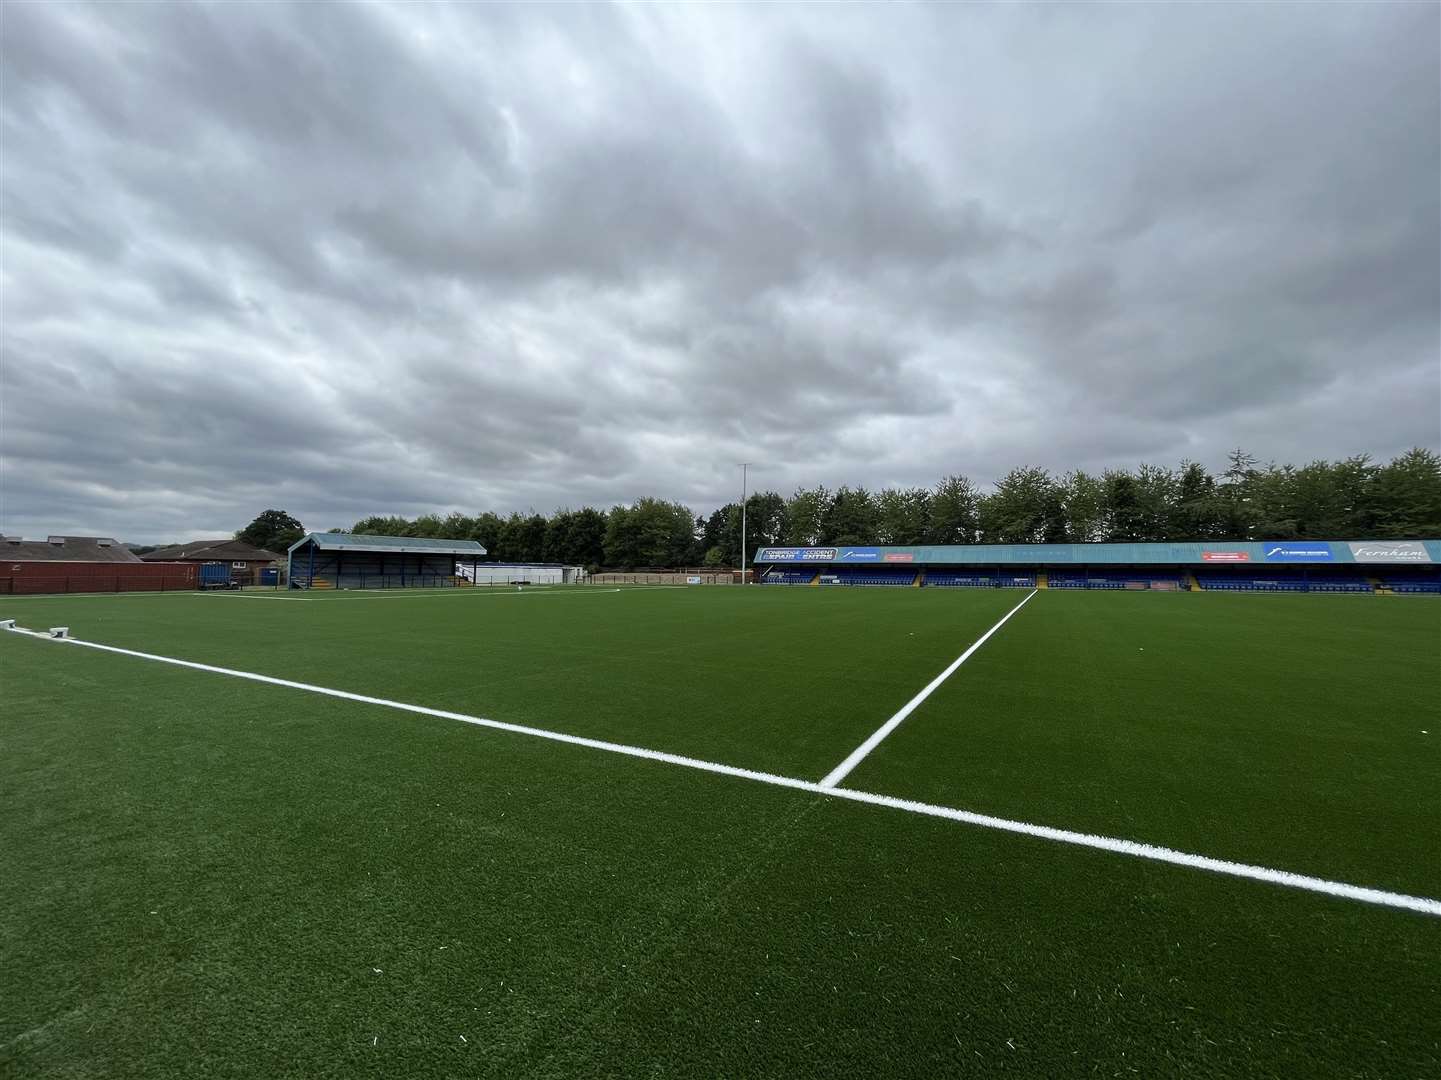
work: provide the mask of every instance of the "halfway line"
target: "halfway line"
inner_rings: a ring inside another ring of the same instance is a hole
[[[1122,839],[1082,833],[871,793],[825,786],[813,782],[637,747],[317,686],[274,677],[69,638],[51,638],[48,634],[11,625],[4,628],[11,633],[189,668],[513,733],[625,755],[849,801],[876,805],[932,817],[1181,866],[1441,917],[1441,900],[1386,891],[1274,869],[1204,856]]]
[[[820,787],[828,789],[835,787],[871,752],[999,629],[1039,591],[1033,589],[1027,596],[980,637],[955,660],[820,781]]]

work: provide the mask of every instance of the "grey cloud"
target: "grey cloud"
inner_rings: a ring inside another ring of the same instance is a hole
[[[734,496],[734,461],[756,460],[763,485],[927,483],[956,470],[986,482],[1016,463],[1095,467],[1192,456],[1214,464],[1236,443],[1281,460],[1441,445],[1441,104],[1437,9],[1425,5],[1211,8],[851,8],[819,21],[803,8],[10,4],[0,25],[0,391],[0,521],[6,532],[105,531],[139,541],[227,531],[276,504],[317,526],[343,525],[367,513],[602,505],[654,493],[705,509]]]

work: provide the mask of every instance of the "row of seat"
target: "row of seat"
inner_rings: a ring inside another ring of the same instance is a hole
[[[1048,579],[1049,587],[1059,589],[1146,589],[1150,588],[1180,590],[1186,587],[1181,579],[1173,577],[1136,576],[1108,578],[1067,577],[1058,577],[1053,574]]]
[[[795,585],[810,584],[816,577],[818,571],[811,569],[806,570],[773,570],[760,579],[762,584],[790,584]]]
[[[877,570],[855,571],[841,570],[833,574],[828,573],[822,574],[821,585],[833,584],[874,586],[908,587],[914,583],[916,572],[912,570],[900,572]]]
[[[964,587],[1014,587],[1035,588],[1036,580],[1034,575],[1009,574],[1005,575],[989,575],[942,573],[931,571],[926,574],[922,587],[945,587],[949,588]]]
[[[1280,592],[1328,592],[1371,593],[1375,590],[1370,583],[1363,579],[1337,579],[1315,580],[1277,578],[1273,579],[1249,578],[1234,576],[1207,576],[1197,575],[1197,581],[1202,590],[1211,591]]]

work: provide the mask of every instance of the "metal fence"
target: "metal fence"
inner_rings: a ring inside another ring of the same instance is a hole
[[[701,571],[627,572],[610,572],[593,574],[587,579],[590,584],[599,585],[630,584],[679,585],[695,584],[710,585],[739,583],[740,575],[737,571],[723,571],[705,570]]]
[[[112,576],[91,574],[77,575],[42,575],[25,574],[0,576],[0,594],[11,595],[141,592],[193,591],[198,587],[194,576],[183,576],[140,578],[117,574]]]

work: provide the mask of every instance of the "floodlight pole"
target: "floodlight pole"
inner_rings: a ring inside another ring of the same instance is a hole
[[[742,585],[747,584],[746,573],[746,563],[747,559],[746,542],[747,523],[746,518],[747,484],[747,478],[748,462],[739,463],[742,470],[742,497],[741,508],[742,512],[741,545],[741,565]]]

